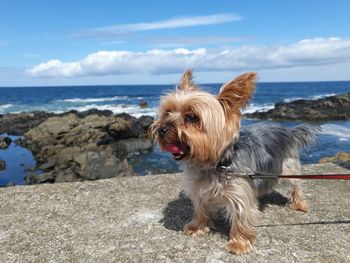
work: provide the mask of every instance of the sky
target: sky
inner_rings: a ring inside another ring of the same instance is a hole
[[[258,73],[260,81],[321,81],[350,80],[350,0],[297,0],[291,1],[269,0],[249,0],[155,1],[151,0],[143,1],[94,1],[0,0],[0,87],[17,86],[123,84],[174,84],[186,69],[193,68],[196,80],[200,83],[219,83],[227,81],[239,74],[249,71],[254,71]]]

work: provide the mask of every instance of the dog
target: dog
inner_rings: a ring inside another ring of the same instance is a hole
[[[241,130],[240,123],[242,116],[242,111],[252,97],[254,91],[257,77],[256,73],[246,73],[223,85],[217,96],[202,90],[193,81],[192,70],[187,70],[175,90],[161,97],[159,108],[156,119],[149,129],[162,150],[171,153],[174,160],[182,162],[183,172],[183,189],[193,203],[194,213],[192,221],[184,226],[184,232],[191,236],[201,236],[207,233],[212,225],[211,216],[223,211],[226,219],[231,223],[230,238],[226,246],[227,251],[239,255],[248,253],[252,250],[256,237],[256,226],[259,218],[258,199],[263,194],[270,193],[280,180],[259,178],[259,174],[287,175],[300,174],[299,150],[304,146],[313,143],[316,137],[317,127],[309,124],[303,124],[290,129],[271,123],[256,124]],[[305,212],[309,209],[303,193],[299,180],[283,179],[291,184],[290,205],[292,209]],[[255,174],[257,178],[253,179],[244,175]]]

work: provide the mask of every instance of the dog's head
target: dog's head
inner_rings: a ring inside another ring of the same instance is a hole
[[[170,152],[175,160],[189,160],[197,163],[206,164],[212,164],[218,159],[224,149],[234,140],[239,136],[240,122],[242,114],[241,111],[251,98],[255,88],[256,73],[250,73],[244,74],[229,82],[222,86],[218,95],[211,94],[200,89],[192,80],[192,70],[188,70],[184,74],[180,82],[175,91],[169,92],[165,96],[161,97],[158,117],[151,126],[151,132],[163,151]]]

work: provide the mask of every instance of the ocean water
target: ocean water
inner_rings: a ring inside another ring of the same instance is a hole
[[[0,88],[0,114],[39,110],[59,113],[70,110],[82,111],[93,108],[104,110],[110,110],[116,113],[126,112],[136,117],[147,115],[155,116],[155,111],[158,105],[159,97],[169,90],[173,89],[175,85],[136,85],[120,86],[88,86],[32,87]],[[245,110],[245,112],[263,111],[273,108],[276,102],[284,101],[288,102],[299,99],[315,99],[350,92],[350,81],[346,82],[303,82],[269,83],[258,83],[256,92],[252,101]],[[319,140],[317,144],[303,151],[301,157],[303,163],[316,163],[321,158],[332,155],[340,151],[350,151],[350,121],[318,122],[322,129],[319,135]],[[160,152],[156,147],[152,153],[135,155],[130,158],[130,162],[133,166],[135,171],[143,175],[159,172],[171,172],[178,171],[178,166],[168,154]],[[29,152],[18,148],[6,150],[0,150],[0,158],[15,162],[15,156],[19,154],[23,156],[24,160],[18,164],[16,169],[11,163],[12,168],[0,172],[0,186],[8,181],[12,181],[19,185],[25,173],[25,167],[34,165],[29,161],[32,157]],[[205,84],[201,87],[210,92],[217,93],[221,84]],[[257,122],[257,120],[243,120],[242,125],[249,125]],[[283,125],[290,126],[298,125],[298,122],[279,122]],[[140,102],[147,102],[150,107],[141,109],[139,105]]]

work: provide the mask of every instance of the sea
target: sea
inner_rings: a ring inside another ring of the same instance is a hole
[[[175,85],[110,85],[106,86],[69,86],[35,87],[0,87],[0,114],[36,111],[45,111],[59,113],[71,110],[83,111],[94,108],[101,110],[110,110],[115,113],[125,112],[136,117],[144,115],[155,116],[160,96],[175,88]],[[273,108],[276,102],[288,102],[300,99],[307,99],[314,100],[325,97],[350,92],[350,80],[341,82],[292,82],[270,83],[258,83],[254,98],[244,111],[248,113],[259,111],[265,111]],[[323,130],[319,133],[317,144],[303,150],[301,154],[301,163],[317,163],[321,158],[334,155],[341,151],[350,151],[350,120],[345,121],[331,121],[318,123]],[[5,160],[7,167],[4,171],[0,171],[0,187],[9,183],[18,184],[24,184],[24,176],[36,163],[30,151],[12,143],[8,150],[0,150],[0,159]],[[130,157],[129,161],[135,171],[141,175],[160,173],[175,172],[179,171],[178,165],[169,154],[161,152],[156,146],[151,153],[136,154]],[[217,94],[222,84],[202,84],[202,88],[210,92]],[[246,126],[259,122],[259,120],[243,119],[242,126]],[[279,121],[281,125],[291,127],[301,122]],[[142,108],[138,105],[142,102],[147,102],[148,108]],[[16,139],[16,135],[11,138]]]

